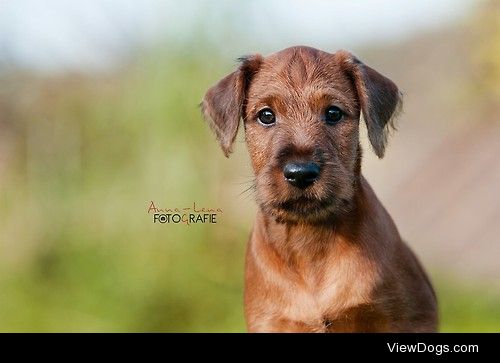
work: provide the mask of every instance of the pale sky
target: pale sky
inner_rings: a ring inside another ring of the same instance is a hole
[[[303,44],[328,49],[345,48],[352,49],[362,45],[403,39],[419,32],[445,26],[450,23],[461,19],[474,5],[474,0],[354,0],[350,1],[304,0],[256,0],[252,1],[208,0],[0,0],[0,66],[11,65],[40,70],[108,69],[125,60],[140,47],[161,44],[195,45],[201,43],[233,57],[253,51],[264,52],[296,44]]]

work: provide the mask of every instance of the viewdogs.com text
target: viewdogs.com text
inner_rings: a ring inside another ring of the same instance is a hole
[[[151,201],[148,209],[148,214],[153,214],[153,223],[168,224],[184,224],[186,225],[208,223],[213,224],[217,224],[217,217],[223,213],[222,209],[218,208],[209,208],[197,206],[195,202],[189,207],[177,208],[160,208],[155,205],[154,201]]]

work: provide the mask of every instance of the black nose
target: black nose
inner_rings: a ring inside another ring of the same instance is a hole
[[[313,183],[318,177],[320,172],[320,168],[317,163],[311,162],[304,163],[290,163],[286,164],[283,170],[284,175],[287,181],[291,184],[299,188],[303,189],[307,187]]]

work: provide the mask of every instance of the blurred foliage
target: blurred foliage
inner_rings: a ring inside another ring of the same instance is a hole
[[[460,282],[444,277],[440,277],[433,279],[438,298],[440,313],[440,331],[445,332],[498,332],[500,329],[500,295],[497,290],[491,288],[488,284],[472,286],[468,283]]]
[[[244,331],[242,292],[244,250],[251,223],[252,200],[244,201],[218,182],[248,173],[247,164],[234,158],[227,164],[201,117],[197,105],[207,87],[231,69],[231,65],[201,51],[177,51],[152,55],[112,75],[62,75],[42,78],[34,75],[12,75],[1,80],[0,103],[0,331]],[[442,331],[497,331],[500,326],[500,297],[484,289],[468,287],[456,282],[437,278],[437,286],[442,314]],[[218,225],[156,225],[146,211],[151,200],[164,207],[183,207],[194,201],[206,206],[223,208],[225,212]],[[236,185],[235,190],[242,191],[245,187]]]
[[[40,79],[28,77],[3,80],[2,127],[9,135],[10,148],[1,171],[0,239],[0,330],[33,331],[101,330],[120,331],[239,331],[243,329],[241,279],[246,229],[220,234],[223,224],[237,226],[242,223],[225,216],[218,225],[155,225],[146,213],[150,200],[164,207],[183,207],[195,201],[202,205],[220,207],[220,186],[216,184],[217,160],[223,159],[201,119],[198,104],[205,89],[220,73],[221,62],[208,63],[201,57],[188,57],[163,55],[152,56],[115,75],[97,78],[74,75]]]
[[[476,82],[476,93],[483,101],[483,108],[487,112],[496,108],[500,99],[500,0],[490,0],[482,3],[482,6],[478,7],[475,15],[472,20],[474,32],[473,50],[471,53],[472,60],[475,67],[474,73]]]

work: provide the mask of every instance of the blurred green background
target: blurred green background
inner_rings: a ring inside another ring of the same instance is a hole
[[[396,22],[376,38],[352,33],[353,47],[342,36],[343,29],[332,29],[332,39],[323,31],[319,41],[313,27],[298,36],[278,23],[284,19],[273,15],[287,4],[279,1],[271,2],[268,19],[279,21],[267,30],[274,35],[272,42],[252,36],[261,33],[262,18],[245,30],[238,24],[250,15],[258,19],[263,15],[246,2],[188,2],[186,14],[197,8],[196,17],[190,24],[170,25],[153,41],[135,41],[125,50],[115,50],[114,60],[104,67],[86,64],[79,55],[76,63],[58,62],[55,49],[28,36],[15,39],[17,26],[9,25],[7,17],[29,11],[34,2],[26,1],[0,2],[0,78],[0,331],[95,331],[244,332],[242,289],[244,251],[255,209],[251,194],[243,192],[251,185],[251,173],[242,136],[238,138],[236,153],[226,160],[201,117],[197,106],[207,88],[234,68],[236,56],[255,51],[265,53],[301,42],[332,51],[343,46],[352,50],[367,63],[393,79],[405,92],[406,106],[384,160],[377,160],[367,151],[363,171],[394,218],[404,236],[429,270],[438,292],[443,332],[500,331],[500,226],[500,166],[497,159],[500,105],[500,9],[497,1],[465,3],[459,17],[422,25],[397,38],[386,34],[398,33]],[[152,199],[160,207],[188,207],[195,203],[224,210],[216,225],[154,224],[147,210]],[[341,2],[315,2],[308,5],[336,19]],[[60,2],[47,2],[57,19],[68,16]],[[373,13],[373,6],[364,1],[352,8],[348,11]],[[383,7],[378,10],[396,18],[409,15]],[[457,3],[445,1],[433,7],[451,11]],[[93,15],[101,14],[101,2],[94,2]],[[126,1],[130,15],[140,4]],[[293,21],[301,22],[299,1]],[[39,24],[33,28],[38,32],[51,31]],[[15,47],[24,41],[31,52]],[[124,5],[111,0],[105,8]],[[159,19],[147,11],[143,19]],[[431,19],[432,8],[422,10]],[[86,25],[79,32],[86,37]]]

